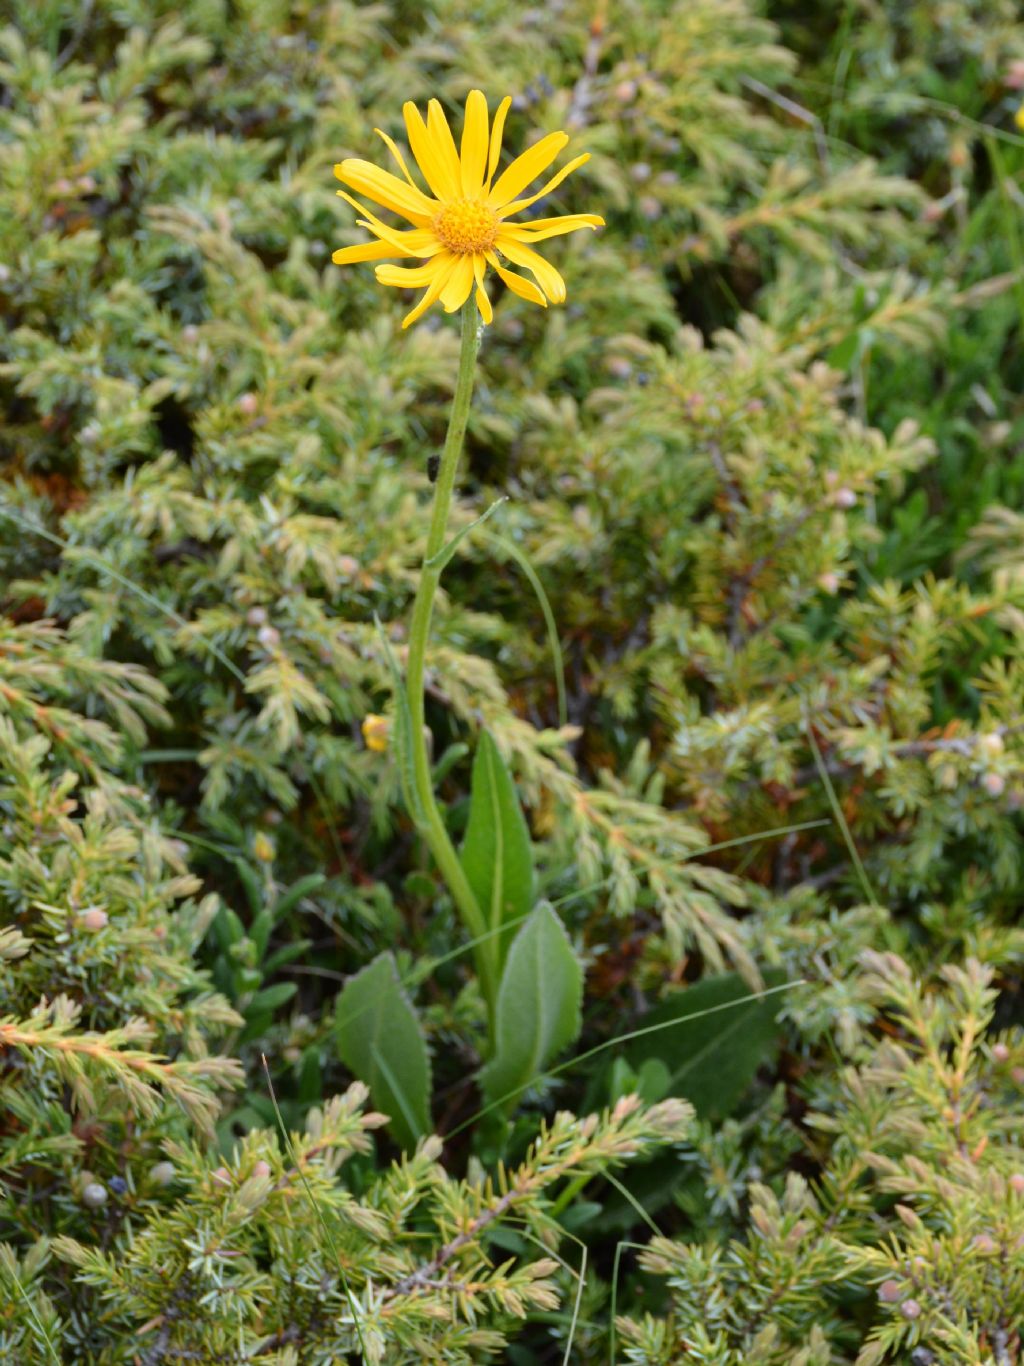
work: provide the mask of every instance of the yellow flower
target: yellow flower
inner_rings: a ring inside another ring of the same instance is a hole
[[[339,265],[389,258],[418,258],[424,264],[409,268],[380,264],[375,270],[379,283],[402,288],[426,287],[422,297],[402,322],[406,328],[438,300],[449,313],[461,308],[476,285],[476,303],[485,322],[492,321],[492,308],[482,282],[488,265],[513,292],[541,306],[566,299],[565,283],[556,269],[532,248],[539,240],[585,228],[604,226],[601,216],[580,213],[511,223],[513,216],[541,199],[590,158],[588,153],[577,156],[535,193],[518,197],[554,160],[570,141],[565,132],[551,132],[511,163],[495,181],[510,98],[503,99],[489,130],[487,104],[483,93],[474,89],[467,97],[460,151],[456,146],[440,102],[431,99],[425,123],[414,103],[407,102],[403,109],[410,148],[429,189],[428,195],[415,183],[397,146],[388,135],[377,129],[402,172],[403,180],[367,161],[349,158],[334,167],[337,178],[361,195],[398,214],[413,225],[411,230],[395,231],[344,190],[337,192],[365,216],[357,221],[374,234],[376,240],[336,251],[332,260]],[[499,255],[511,264],[531,272],[536,283],[502,265]]]
[[[1014,118],[1015,123],[1020,130],[1024,131],[1024,103],[1022,103],[1015,113]]]
[[[375,714],[367,714],[362,723],[362,735],[367,748],[376,753],[382,753],[387,752],[390,732],[390,721],[386,717]]]

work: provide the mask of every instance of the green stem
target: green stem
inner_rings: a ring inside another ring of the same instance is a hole
[[[492,944],[487,935],[487,924],[452,843],[434,795],[427,735],[425,728],[424,670],[434,602],[443,567],[431,563],[444,547],[455,481],[469,414],[479,342],[479,325],[475,307],[470,300],[462,309],[462,335],[458,375],[445,442],[438,470],[431,523],[411,619],[407,662],[406,687],[410,724],[410,742],[415,793],[422,814],[421,832],[441,872],[470,936],[481,941],[474,950],[482,992],[486,1001],[493,1040],[494,1014],[498,982]]]
[[[593,1177],[593,1173],[587,1172],[579,1175],[568,1183],[552,1207],[550,1213],[552,1217],[557,1219],[564,1211],[571,1204]]]

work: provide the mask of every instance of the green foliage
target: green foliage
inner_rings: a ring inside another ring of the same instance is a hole
[[[297,989],[294,982],[280,982],[267,986],[262,984],[284,966],[303,956],[311,942],[303,939],[283,944],[268,954],[270,937],[276,926],[280,925],[304,895],[319,888],[325,881],[323,874],[311,874],[297,882],[269,905],[264,904],[269,888],[250,865],[239,857],[234,863],[249,900],[252,919],[249,934],[239,915],[230,906],[222,905],[212,923],[212,932],[220,951],[214,961],[212,973],[214,979],[243,1016],[246,1023],[242,1038],[257,1037],[265,1033],[274,1011],[293,997]]]
[[[1024,1298],[1015,1251],[1024,1232],[1024,1160],[1018,1119],[1007,1112],[1019,1104],[1019,1081],[1012,1077],[1021,1046],[1020,1030],[986,1043],[995,1001],[991,972],[973,960],[944,972],[942,990],[925,993],[907,964],[895,955],[869,953],[864,956],[865,986],[880,1006],[890,1034],[865,1045],[855,1063],[825,1082],[807,1119],[820,1169],[814,1188],[792,1171],[779,1191],[760,1181],[750,1185],[749,1235],[723,1246],[655,1239],[639,1258],[644,1270],[667,1281],[673,1306],[667,1316],[620,1320],[625,1360],[646,1366],[679,1361],[681,1352],[717,1365],[850,1362],[862,1366],[889,1360],[972,1362],[1015,1360]]]
[[[549,1211],[551,1188],[683,1137],[690,1115],[677,1101],[643,1110],[634,1096],[584,1120],[562,1113],[542,1128],[519,1165],[458,1182],[439,1165],[441,1141],[429,1137],[405,1161],[362,1172],[350,1187],[336,1175],[345,1157],[370,1153],[369,1132],[388,1122],[386,1115],[362,1110],[368,1090],[359,1083],[308,1113],[304,1132],[279,1143],[272,1130],[256,1130],[224,1156],[210,1140],[221,1094],[242,1081],[239,1063],[208,1050],[218,1031],[240,1027],[243,1019],[208,984],[193,955],[222,908],[212,896],[198,903],[177,842],[160,835],[144,797],[119,779],[122,745],[106,725],[49,701],[49,683],[66,692],[79,663],[75,647],[50,625],[19,628],[5,626],[5,658],[17,661],[20,688],[5,685],[0,720],[0,792],[5,818],[0,856],[4,925],[0,933],[2,1168],[0,1275],[5,1297],[0,1347],[12,1363],[84,1355],[101,1362],[134,1361],[140,1344],[155,1358],[194,1353],[222,1361],[322,1359],[358,1349],[368,1362],[393,1359],[398,1350],[464,1362],[501,1351],[507,1329],[533,1309],[552,1311],[560,1301],[551,1258],[497,1256],[490,1240],[504,1219],[525,1225],[540,1246],[555,1250],[561,1230]],[[351,1018],[339,1018],[339,1044],[356,1072],[369,1056],[383,1097],[398,1101],[391,1123],[410,1143],[428,1125],[424,1044],[386,956],[350,980],[337,1009],[363,1008],[383,1027],[351,1031]],[[83,670],[82,698],[123,708],[132,672],[113,664]],[[320,878],[294,885],[273,908],[285,915]],[[64,767],[62,749],[75,756],[88,778]],[[274,915],[252,925],[257,947]]]
[[[802,4],[779,0],[579,0],[526,10],[493,0],[322,4],[11,0],[0,35],[0,1229],[0,1358],[13,1362],[587,1361],[1015,1366],[1021,1361],[1021,1044],[1024,558],[1023,153],[1024,27],[1011,0]],[[443,316],[401,333],[404,300],[329,255],[360,236],[330,177],[339,158],[372,155],[374,126],[400,139],[403,99],[461,101],[474,85],[513,96],[509,148],[559,127],[592,156],[543,210],[602,212],[603,232],[550,243],[570,285],[567,306],[542,310],[495,291],[427,662],[427,718],[439,803],[494,935],[470,947],[402,794],[408,619],[426,541],[429,457],[440,447],[458,348]],[[492,954],[501,983],[493,1038],[473,956]]]
[[[392,955],[384,953],[351,978],[337,999],[335,1027],[340,1057],[350,1070],[368,1085],[373,1102],[389,1116],[395,1136],[408,1150],[430,1129],[429,1105],[430,1087],[430,1062],[417,1018],[401,988]]]
[[[496,746],[486,731],[480,736],[473,764],[469,815],[465,840],[460,855],[463,868],[484,915],[487,928],[494,936],[494,953],[499,966],[503,965],[515,929],[530,913],[534,901],[532,856],[529,834],[512,780]]]
[[[643,1114],[634,1102],[583,1120],[561,1114],[543,1129],[520,1165],[502,1174],[498,1183],[455,1181],[440,1167],[441,1143],[432,1138],[369,1184],[358,1201],[337,1177],[344,1161],[369,1149],[369,1135],[386,1117],[361,1110],[367,1091],[359,1084],[309,1114],[305,1132],[291,1135],[283,1149],[272,1133],[256,1132],[224,1164],[195,1146],[167,1145],[171,1178],[188,1195],[148,1218],[146,1229],[118,1256],[64,1235],[53,1241],[50,1253],[77,1270],[77,1280],[92,1289],[109,1338],[102,1360],[130,1362],[140,1340],[164,1356],[196,1352],[224,1361],[323,1359],[358,1351],[371,1364],[414,1353],[423,1358],[465,1363],[501,1352],[507,1330],[531,1309],[553,1310],[560,1296],[551,1278],[559,1263],[547,1255],[519,1265],[514,1257],[495,1259],[490,1240],[505,1219],[522,1223],[542,1249],[554,1249],[561,1231],[551,1217],[546,1191],[565,1178],[606,1168],[639,1151],[682,1135],[686,1109],[670,1101]]]
[[[581,1025],[582,970],[562,926],[550,904],[542,901],[517,932],[509,952],[498,994],[493,1058],[485,1069],[481,1079],[487,1100],[511,1106],[522,1089],[538,1079],[547,1065],[579,1036]]]
[[[780,1039],[777,1018],[783,1003],[778,995],[753,997],[740,978],[730,975],[719,978],[709,978],[667,998],[644,1017],[643,1034],[629,1044],[625,1054],[632,1070],[639,1075],[655,1059],[664,1066],[659,1098],[668,1094],[686,1097],[699,1117],[718,1120],[731,1113],[746,1092],[758,1067],[768,1058]]]

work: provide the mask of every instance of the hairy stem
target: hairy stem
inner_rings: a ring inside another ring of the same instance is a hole
[[[445,880],[468,932],[477,941],[475,956],[482,992],[487,1004],[492,1040],[497,987],[497,963],[486,923],[452,843],[434,795],[427,733],[425,729],[424,680],[426,650],[429,638],[434,600],[444,566],[433,562],[445,545],[453,492],[469,414],[479,342],[478,322],[475,308],[470,301],[462,309],[462,339],[458,374],[447,433],[437,475],[431,522],[410,625],[406,680],[414,788],[421,832]]]

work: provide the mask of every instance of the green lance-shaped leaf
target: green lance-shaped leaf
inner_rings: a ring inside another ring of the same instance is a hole
[[[629,1043],[626,1059],[636,1072],[655,1059],[667,1070],[662,1093],[685,1097],[693,1104],[698,1117],[718,1121],[730,1114],[749,1087],[759,1066],[777,1049],[782,1032],[776,1020],[784,1002],[778,995],[764,997],[751,993],[748,985],[735,973],[705,979],[673,994],[642,1018],[642,1027],[652,1030]],[[765,974],[767,986],[779,986],[785,974],[771,970]],[[660,1031],[655,1027],[679,1022]]]
[[[783,1004],[783,995],[752,995],[749,987],[736,973],[707,978],[671,995],[639,1020],[638,1027],[650,1031],[628,1042],[624,1055],[609,1072],[608,1081],[612,1100],[627,1090],[637,1090],[647,1102],[670,1094],[691,1101],[698,1118],[716,1123],[730,1115],[748,1092],[758,1068],[776,1052],[783,1034],[777,1019]],[[608,1231],[628,1228],[636,1221],[636,1201],[651,1215],[670,1203],[674,1193],[689,1186],[692,1171],[674,1155],[662,1155],[634,1167],[629,1182],[629,1198],[610,1193],[592,1226]],[[781,986],[785,973],[771,968],[764,974],[767,987]]]
[[[418,1138],[430,1131],[430,1062],[419,1021],[400,984],[393,956],[384,952],[351,979],[337,998],[335,1026],[339,1055],[347,1067],[370,1088],[374,1107],[389,1115],[392,1134],[404,1148],[413,1148]]]
[[[485,730],[481,734],[473,765],[469,820],[460,858],[467,878],[486,919],[488,928],[495,933],[493,952],[497,955],[499,968],[508,950],[515,927],[531,912],[534,897],[532,852],[528,829],[513,781],[492,737]]]
[[[494,1057],[482,1072],[481,1080],[486,1099],[510,1107],[522,1090],[541,1075],[545,1067],[580,1034],[583,973],[558,916],[549,903],[541,902],[524,923],[512,943],[498,993]]]

